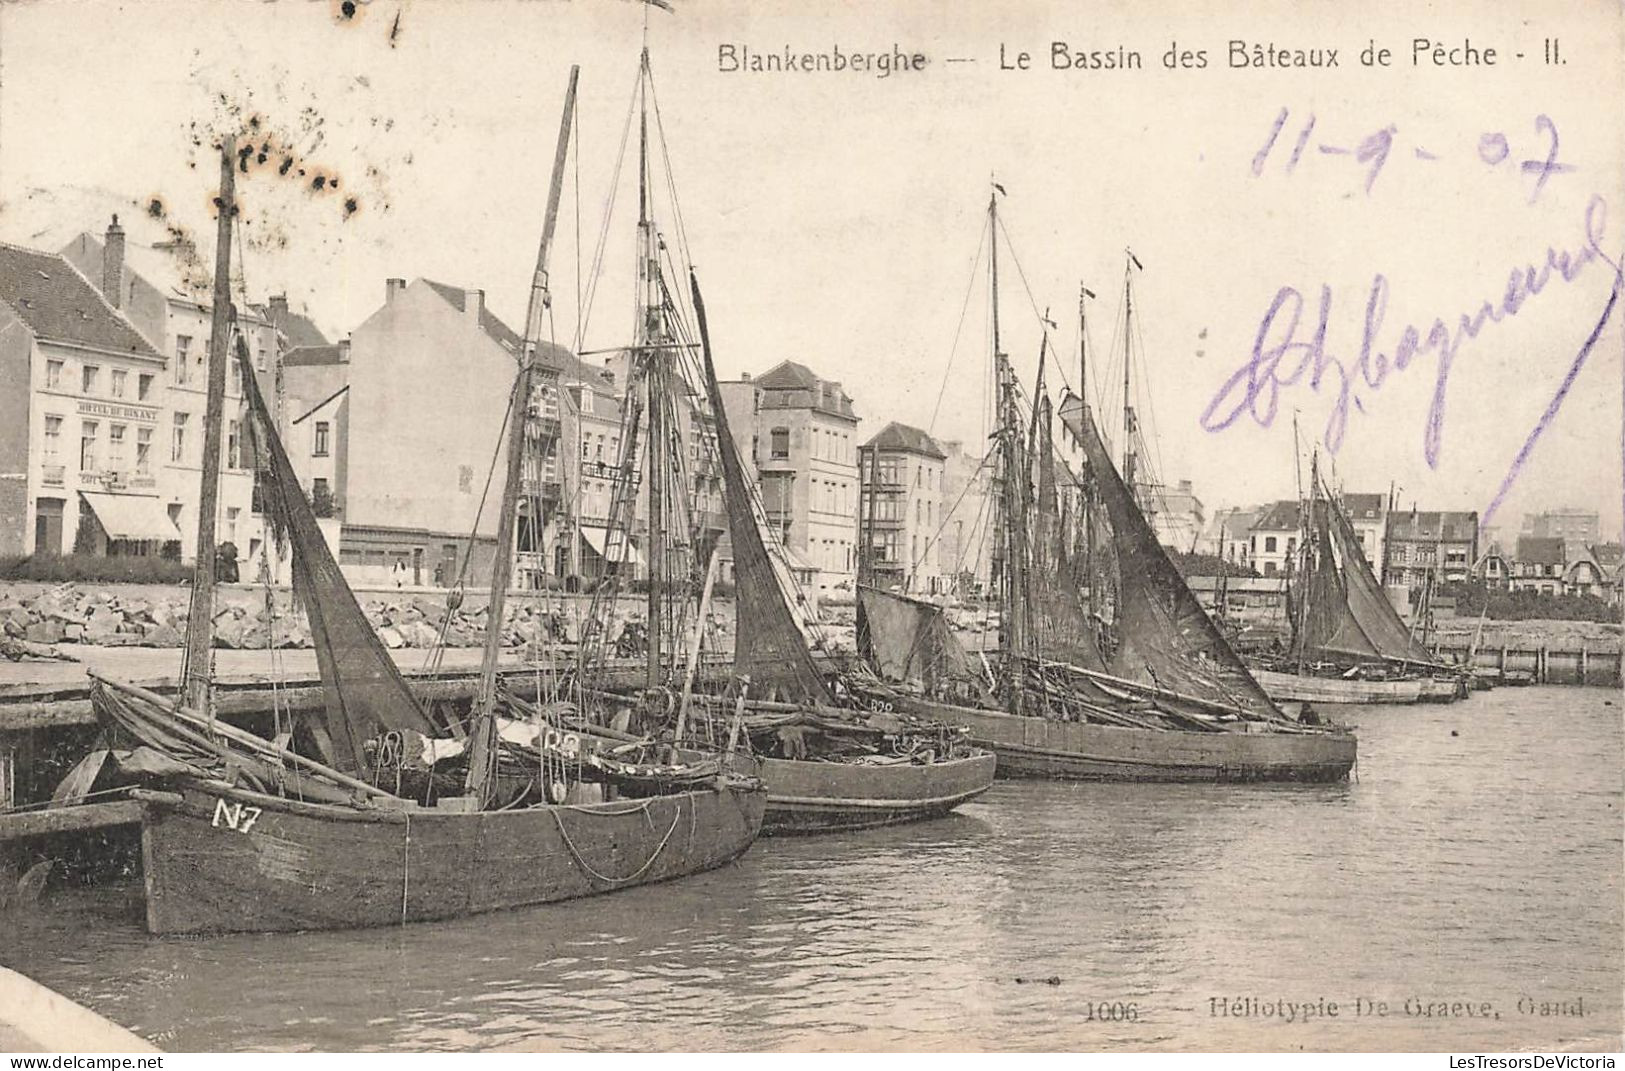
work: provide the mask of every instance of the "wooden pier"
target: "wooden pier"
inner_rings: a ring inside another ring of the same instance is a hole
[[[1622,687],[1621,652],[1619,645],[1608,648],[1585,646],[1559,648],[1546,645],[1528,646],[1503,645],[1496,647],[1481,646],[1472,661],[1473,669],[1498,671],[1503,674],[1523,674],[1536,684]],[[1467,661],[1469,647],[1442,645],[1434,649],[1449,661]]]

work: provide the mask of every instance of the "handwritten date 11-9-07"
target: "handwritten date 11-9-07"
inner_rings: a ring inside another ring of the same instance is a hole
[[[1521,151],[1532,151],[1542,156],[1513,161],[1513,141],[1502,131],[1488,131],[1478,135],[1474,159],[1490,168],[1507,169],[1531,179],[1529,202],[1537,200],[1551,175],[1575,171],[1575,166],[1558,161],[1559,137],[1554,121],[1544,113],[1534,117],[1534,135],[1517,138]],[[1283,145],[1277,169],[1283,174],[1293,174],[1312,144],[1317,156],[1352,158],[1356,165],[1364,168],[1363,189],[1368,195],[1393,153],[1399,128],[1391,123],[1369,133],[1354,145],[1333,144],[1315,139],[1317,119],[1311,112],[1289,137],[1290,147]],[[1271,125],[1265,139],[1251,161],[1251,174],[1262,179],[1291,116],[1290,109],[1282,106]],[[1432,164],[1446,158],[1419,144],[1412,146],[1412,158]]]

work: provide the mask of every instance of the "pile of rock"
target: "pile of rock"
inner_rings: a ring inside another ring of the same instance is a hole
[[[131,645],[167,647],[181,646],[186,620],[185,593],[154,598],[139,595],[121,596],[104,589],[80,589],[72,584],[64,584],[24,598],[0,590],[0,629],[9,637],[39,644],[80,643],[104,646]]]
[[[0,634],[18,640],[47,645],[70,643],[104,646],[182,647],[188,612],[189,592],[185,589],[82,587],[69,583],[27,595],[0,586]],[[442,629],[447,647],[477,647],[485,642],[487,610],[484,604],[450,610],[444,598],[430,595],[361,596],[359,601],[368,620],[387,648],[430,648],[440,641]],[[278,592],[269,604],[262,590],[230,586],[219,589],[213,629],[216,647],[241,649],[310,647],[309,625],[302,610],[287,591]],[[502,638],[506,647],[580,640],[580,631],[574,614],[515,598],[507,604]],[[628,624],[641,628],[641,613],[633,607],[611,619],[609,635],[617,638]]]

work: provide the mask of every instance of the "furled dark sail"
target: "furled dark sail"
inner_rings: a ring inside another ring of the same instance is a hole
[[[752,489],[743,468],[729,424],[713,364],[704,307],[697,282],[691,274],[690,279],[704,362],[705,387],[716,420],[734,562],[736,613],[734,665],[737,672],[751,677],[753,694],[771,694],[784,701],[833,703],[833,697],[813,663],[802,632],[797,624],[756,517]]]
[[[858,593],[858,652],[884,680],[917,685],[927,696],[986,697],[986,684],[976,662],[953,635],[939,606],[861,584]]]
[[[1372,640],[1361,627],[1350,606],[1348,587],[1333,548],[1326,500],[1317,498],[1311,505],[1308,552],[1298,585],[1293,656],[1304,659],[1339,658],[1375,659],[1381,656]]]
[[[390,729],[410,729],[430,737],[436,731],[364,615],[327,546],[257,386],[247,347],[239,334],[237,352],[249,418],[247,422],[264,508],[278,544],[291,544],[293,587],[306,612],[323,686],[327,735],[331,738],[330,764],[345,772],[368,772],[370,765],[363,743]]]
[[[1282,716],[1208,617],[1167,556],[1113,464],[1091,416],[1077,405],[1062,410],[1062,419],[1083,446],[1098,495],[1106,507],[1119,562],[1119,597],[1115,622],[1118,645],[1109,665],[1113,674],[1204,699],[1237,705],[1243,711],[1265,717]]]
[[[1316,500],[1314,522],[1319,553],[1324,560],[1309,591],[1310,604],[1305,617],[1305,635],[1300,642],[1305,653],[1312,656],[1378,658],[1400,662],[1438,664],[1438,660],[1414,638],[1389,601],[1366,560],[1357,535],[1341,509],[1329,495]],[[1328,569],[1336,573],[1335,582],[1322,582],[1320,574]]]
[[[1065,528],[1060,515],[1057,476],[1057,462],[1053,440],[1053,407],[1047,395],[1040,395],[1035,415],[1038,485],[1032,572],[1037,581],[1029,587],[1034,609],[1031,618],[1036,647],[1042,657],[1099,671],[1105,669],[1077,583]]]

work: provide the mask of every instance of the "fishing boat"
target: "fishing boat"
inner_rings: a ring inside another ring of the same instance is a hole
[[[989,789],[995,776],[996,755],[968,744],[963,729],[905,712],[855,708],[855,689],[838,674],[826,674],[813,660],[808,641],[813,624],[793,611],[805,601],[793,597],[794,583],[780,543],[768,540],[765,512],[738,454],[714,370],[704,304],[696,281],[690,278],[702,347],[706,388],[716,415],[736,580],[735,672],[770,700],[749,709],[747,725],[768,791],[766,833],[809,833],[866,828],[941,816]]]
[[[494,555],[481,683],[469,722],[437,724],[413,695],[362,613],[323,538],[260,392],[242,334],[235,338],[256,462],[274,532],[291,550],[294,586],[309,620],[326,702],[321,717],[285,724],[269,739],[214,719],[210,710],[210,669],[214,532],[228,342],[234,318],[229,287],[235,148],[228,139],[223,152],[202,495],[181,699],[177,702],[107,676],[94,679],[91,698],[122,776],[137,782],[147,929],[158,934],[284,931],[394,925],[559,901],[671,879],[723,865],[746,851],[760,831],[766,798],[760,781],[723,756],[605,742],[570,732],[549,711],[508,706],[496,675],[511,555]],[[505,430],[505,474],[496,546],[513,547],[527,418],[547,293],[547,264],[569,143],[578,75],[572,69],[541,242]]]
[[[860,829],[941,815],[986,790],[993,783],[994,755],[969,746],[964,731],[898,713],[860,709],[837,696],[831,667],[808,650],[814,625],[792,607],[802,605],[781,546],[767,532],[764,510],[738,452],[711,359],[710,338],[698,282],[678,275],[688,250],[646,49],[621,145],[636,146],[637,207],[635,320],[630,344],[590,349],[624,362],[625,388],[604,536],[605,574],[596,580],[582,641],[568,670],[544,679],[549,700],[571,704],[579,713],[566,726],[586,739],[674,748],[723,748],[742,771],[760,777],[766,792],[764,833]],[[719,645],[708,626],[725,532],[732,550],[736,610],[731,674],[698,674],[707,645]],[[635,612],[646,671],[637,687],[611,680],[605,670],[613,619]],[[618,190],[609,190],[605,235]],[[639,560],[647,564],[647,577],[633,576]],[[623,604],[641,594],[635,611]]]
[[[1442,662],[1419,642],[1388,601],[1363,553],[1359,540],[1340,503],[1322,481],[1317,460],[1311,464],[1310,495],[1306,509],[1300,511],[1304,524],[1290,583],[1291,646],[1281,657],[1260,657],[1253,672],[1270,696],[1278,701],[1353,704],[1383,704],[1450,701],[1466,695],[1466,679],[1461,667]]]
[[[1295,721],[1271,700],[1200,606],[1160,544],[1134,494],[1136,421],[1125,396],[1125,462],[1119,473],[1084,396],[1066,394],[1059,408],[1060,420],[1082,452],[1081,472],[1072,474],[1058,457],[1052,431],[1055,412],[1044,387],[1047,330],[1039,349],[1039,371],[1027,418],[1022,414],[1019,384],[1002,346],[998,308],[998,187],[988,206],[992,352],[996,398],[993,577],[997,595],[998,651],[966,652],[934,604],[867,585],[860,590],[860,646],[875,676],[870,698],[969,729],[972,741],[997,752],[999,772],[1007,776],[1123,781],[1336,781],[1348,775],[1357,754],[1354,735],[1311,716]],[[1132,316],[1132,254],[1125,289],[1125,316]],[[1062,510],[1058,491],[1070,483],[1075,509]]]

